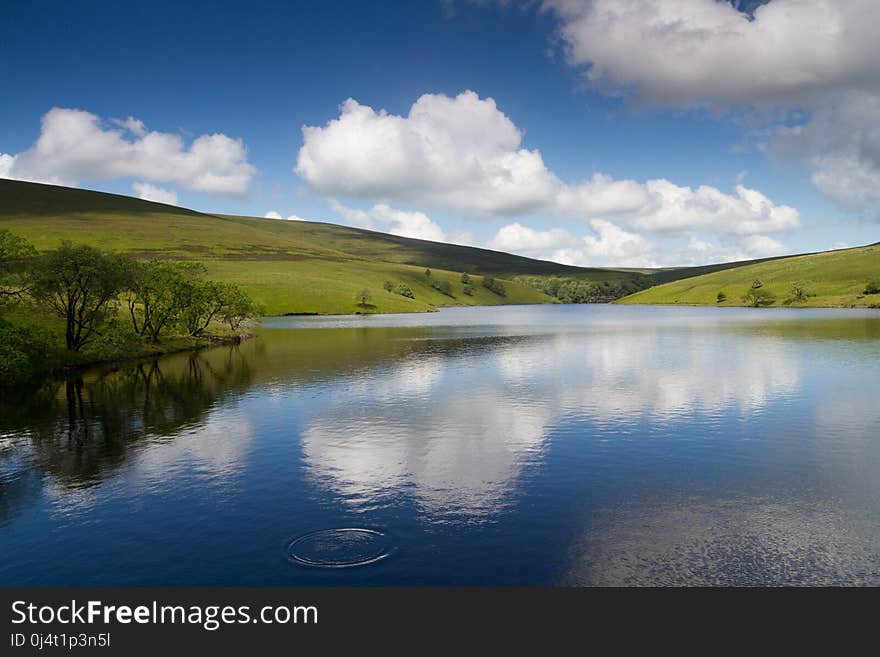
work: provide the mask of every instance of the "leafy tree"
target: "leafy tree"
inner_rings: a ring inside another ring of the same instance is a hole
[[[226,301],[226,306],[221,312],[223,320],[227,323],[233,332],[237,333],[247,320],[253,319],[257,317],[261,314],[261,309],[245,292],[235,285],[230,284],[225,287]]]
[[[716,303],[721,303],[727,300],[726,294],[722,291],[719,291],[716,297]]]
[[[134,331],[155,343],[159,341],[161,334],[180,322],[187,303],[193,300],[191,287],[204,272],[204,268],[198,264],[161,261],[152,261],[143,263],[135,262],[129,264],[126,299]]]
[[[791,285],[790,289],[791,301],[800,302],[806,301],[810,294],[805,282],[801,281],[797,281]]]
[[[775,302],[776,298],[774,294],[766,290],[752,288],[742,298],[744,302],[753,307],[769,306]]]
[[[92,339],[108,316],[108,311],[116,297],[126,285],[128,273],[128,265],[124,258],[103,252],[93,247],[63,242],[60,248],[37,259],[30,275],[29,288],[34,299],[45,304],[56,314],[65,320],[65,341],[68,349],[78,351]]]
[[[233,292],[233,288],[231,284],[212,281],[184,280],[177,291],[180,302],[179,324],[188,335],[195,337],[202,335],[214,319],[222,318],[228,309]]]
[[[880,280],[876,280],[868,283],[864,290],[864,294],[871,295],[880,293]]]
[[[35,248],[25,239],[12,233],[4,228],[0,233],[0,299],[20,296],[25,290],[24,272],[27,261],[37,255]]]
[[[432,273],[430,269],[429,268],[425,270],[425,277],[430,279],[432,277]]]
[[[372,295],[368,289],[365,288],[356,293],[355,299],[361,307],[366,307],[368,301],[372,300]]]
[[[474,288],[472,284],[470,283],[466,283],[463,287],[463,293],[468,296],[473,296],[474,292]]]
[[[467,285],[471,282],[469,276],[466,272],[461,274],[461,283],[465,285]]]

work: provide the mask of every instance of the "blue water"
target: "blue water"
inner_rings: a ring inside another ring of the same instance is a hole
[[[880,584],[880,312],[859,310],[790,310],[592,306],[533,306],[447,309],[431,314],[361,317],[271,318],[257,340],[87,374],[0,400],[0,585],[419,585]]]

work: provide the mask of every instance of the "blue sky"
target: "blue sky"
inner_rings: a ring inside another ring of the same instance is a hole
[[[688,264],[877,242],[880,142],[876,128],[880,66],[875,61],[879,9],[857,0],[840,9],[813,0],[734,3],[750,15],[717,0],[548,0],[544,2],[425,2],[174,3],[5,3],[0,10],[0,89],[0,175],[169,200],[199,210],[346,223],[414,236],[489,246],[577,264]]]

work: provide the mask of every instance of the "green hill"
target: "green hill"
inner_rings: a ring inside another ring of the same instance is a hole
[[[511,279],[519,275],[554,275],[592,280],[624,279],[636,275],[636,271],[580,268],[483,249],[418,240],[330,224],[208,214],[119,195],[0,179],[0,226],[24,237],[41,250],[54,249],[63,239],[144,257],[203,261],[211,278],[239,283],[271,314],[298,313],[350,313],[358,310],[353,296],[359,289],[369,288],[375,312],[410,312],[430,310],[438,306],[548,303],[554,300],[541,292]],[[507,293],[503,298],[480,285],[482,274],[502,279]],[[416,298],[411,299],[383,290],[385,281],[409,284]],[[474,296],[465,296],[460,278],[462,271],[474,276]],[[432,287],[431,281],[448,281],[453,289],[451,298]],[[425,268],[433,270],[430,281],[425,275]]]
[[[738,266],[658,285],[621,299],[616,303],[633,304],[736,305],[747,305],[742,298],[757,280],[761,282],[761,289],[775,295],[774,305],[845,307],[876,306],[880,303],[880,295],[863,295],[867,282],[880,280],[880,243],[869,246],[764,260],[751,263],[732,263]],[[809,295],[802,301],[792,301],[792,285],[802,283]],[[725,301],[717,303],[719,291],[727,297]]]

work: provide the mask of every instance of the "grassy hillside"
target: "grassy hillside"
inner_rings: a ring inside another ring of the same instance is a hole
[[[353,297],[357,291],[367,286],[373,296],[371,312],[421,312],[445,305],[485,305],[553,302],[549,296],[511,279],[518,275],[554,275],[594,280],[635,276],[635,271],[578,268],[482,249],[412,239],[330,224],[206,214],[125,196],[0,179],[0,226],[24,237],[41,250],[54,249],[63,239],[139,256],[203,261],[212,277],[241,284],[271,314],[296,313],[349,313],[359,310]],[[508,294],[504,298],[481,287],[481,275],[491,275],[503,280]],[[383,290],[384,281],[409,284],[415,294],[414,300]],[[448,280],[454,289],[452,298],[435,290],[424,274],[425,268],[431,268],[434,280]],[[474,277],[474,296],[464,296],[459,274],[466,271]]]
[[[762,288],[776,295],[775,306],[868,306],[880,304],[880,295],[862,295],[868,281],[880,279],[880,243],[870,246],[768,260],[684,279],[650,288],[621,299],[616,303],[637,304],[738,305],[745,305],[742,298],[756,280],[762,281]],[[803,281],[810,296],[803,302],[789,302],[792,284]],[[718,304],[716,300],[719,292],[726,294],[726,301]]]

